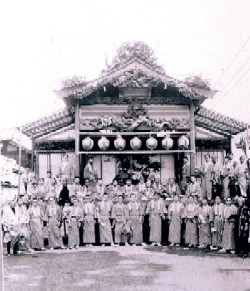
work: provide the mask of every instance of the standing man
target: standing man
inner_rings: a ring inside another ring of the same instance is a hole
[[[143,238],[142,228],[143,214],[141,204],[136,201],[136,196],[133,192],[130,196],[130,201],[128,204],[129,221],[131,225],[132,231],[132,236],[130,240],[130,243],[140,245],[142,244]]]
[[[28,187],[31,181],[32,175],[31,171],[28,165],[25,168],[24,174],[23,172],[21,175],[21,180],[20,191],[21,193],[19,194],[27,194]]]
[[[237,246],[237,252],[239,256],[246,257],[249,255],[250,245],[250,209],[245,200],[243,200],[238,213],[238,217],[237,222],[238,220],[238,225],[237,230],[238,228],[238,233],[236,234],[238,243]]]
[[[63,242],[60,229],[62,220],[62,210],[57,204],[54,198],[50,197],[48,201],[48,204],[45,211],[45,215],[44,219],[47,223],[48,229],[48,240],[50,249],[56,248],[60,248],[64,249]]]
[[[175,246],[173,245],[179,246],[181,241],[181,221],[184,208],[183,204],[179,201],[179,197],[176,193],[173,198],[173,202],[169,205],[168,210],[168,216],[170,225],[169,226],[169,237],[168,239],[170,243],[170,246]]]
[[[191,176],[190,168],[190,164],[188,159],[189,158],[185,156],[183,159],[182,173],[181,188],[182,192],[185,193],[187,188],[187,183],[189,182],[190,174]]]
[[[84,179],[88,179],[90,181],[90,185],[93,186],[95,186],[97,178],[98,178],[97,171],[93,164],[94,159],[93,156],[89,156],[88,162],[85,167],[84,170]]]
[[[30,241],[32,249],[41,250],[45,250],[44,246],[43,229],[43,222],[44,214],[42,209],[38,204],[38,202],[36,198],[34,198],[30,207],[29,207],[30,227],[31,233],[30,237]]]
[[[198,223],[199,207],[194,201],[194,196],[190,195],[188,199],[188,202],[185,207],[184,212],[184,216],[186,220],[186,225],[185,240],[185,244],[186,244],[188,248],[195,247],[198,245]]]
[[[247,191],[247,165],[245,161],[245,157],[243,156],[240,157],[240,162],[237,166],[235,170],[235,175],[236,181],[238,181],[241,196],[244,196],[245,198]]]
[[[221,197],[222,192],[222,188],[221,171],[221,167],[218,162],[216,157],[212,157],[213,169],[211,180],[212,180],[212,199],[214,200],[217,196]]]
[[[231,162],[230,163],[228,157],[225,157],[224,162],[224,164],[221,170],[221,175],[223,179],[223,197],[225,201],[228,197],[230,197],[229,187],[229,183],[231,178],[233,175],[233,166]]]
[[[1,221],[3,228],[4,235],[3,238],[3,242],[8,244],[7,245],[7,252],[8,256],[10,256],[11,248],[13,248],[13,254],[15,255],[19,253],[18,244],[18,243],[20,239],[20,234],[21,228],[19,220],[15,210],[15,205],[16,207],[15,201],[11,200],[3,209],[2,217]]]
[[[91,245],[95,243],[95,225],[96,211],[96,207],[91,198],[89,194],[88,193],[85,197],[85,203],[83,206],[83,219],[84,227],[83,225],[84,230],[83,235],[83,243],[87,245],[88,246],[93,246]]]
[[[213,164],[211,161],[210,156],[211,155],[207,154],[205,156],[205,161],[201,168],[202,174],[202,197],[208,199],[208,201],[211,201],[212,197],[212,182]]]
[[[212,238],[212,244],[211,249],[213,250],[217,250],[222,247],[222,235],[224,223],[224,208],[225,206],[223,202],[222,204],[221,198],[218,196],[217,195],[215,199],[215,203],[213,206],[213,219]]]
[[[67,179],[67,181],[69,184],[73,182],[72,181],[74,176],[74,168],[72,164],[70,163],[68,154],[64,154],[62,158],[62,162],[60,167],[59,168],[59,177],[61,177],[61,179]]]
[[[69,249],[75,248],[78,249],[80,240],[79,237],[79,228],[81,224],[83,217],[82,209],[80,205],[79,201],[77,197],[73,197],[72,202],[73,206],[69,206],[69,211],[68,213],[66,222],[68,231],[68,245]]]
[[[163,201],[159,196],[157,192],[155,192],[154,196],[148,204],[146,211],[147,214],[149,214],[149,221],[150,231],[149,242],[150,240],[152,246],[154,245],[161,246],[161,241],[162,219],[165,218],[164,215],[166,211],[165,205]]]
[[[59,194],[58,199],[58,203],[61,207],[65,207],[64,206],[67,200],[69,203],[70,198],[69,197],[69,190],[67,184],[67,180],[65,177],[62,181],[62,184],[58,192]]]
[[[198,225],[199,241],[199,248],[203,248],[210,247],[212,242],[211,239],[211,225],[213,221],[213,214],[211,206],[208,205],[208,202],[206,198],[203,198],[202,200],[202,204],[199,208],[199,214],[198,219],[199,227]]]
[[[237,209],[232,200],[229,196],[226,200],[226,206],[225,206],[223,215],[224,219],[224,225],[222,239],[222,249],[218,251],[220,252],[218,253],[225,253],[229,250],[233,255],[235,252],[235,235],[234,231],[235,225],[235,221],[237,213]]]
[[[124,243],[127,244],[127,237],[124,236],[123,230],[125,227],[127,223],[129,217],[128,216],[128,210],[126,206],[124,205],[123,200],[123,196],[121,195],[118,196],[118,202],[112,206],[112,212],[111,216],[114,220],[113,221],[113,225],[115,229],[114,234],[115,232],[115,243],[118,244]]]
[[[102,200],[98,203],[97,210],[97,216],[99,224],[100,242],[102,245],[103,246],[108,245],[106,244],[111,244],[113,243],[111,227],[110,219],[111,217],[112,203],[108,198],[108,194],[106,193],[104,193],[102,197]]]

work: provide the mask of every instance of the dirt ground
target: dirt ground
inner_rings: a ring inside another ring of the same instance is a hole
[[[244,259],[231,255],[216,255],[212,253],[207,253],[199,251],[187,251],[180,249],[171,249],[168,247],[140,247],[122,246],[120,247],[84,247],[77,250],[57,250],[42,252],[37,252],[30,254],[23,254],[18,256],[4,257],[4,282],[6,291],[17,290],[47,290],[93,290],[130,291],[134,290],[138,291],[161,290],[167,291],[176,290],[223,290],[227,291],[234,290],[250,290],[250,259]]]

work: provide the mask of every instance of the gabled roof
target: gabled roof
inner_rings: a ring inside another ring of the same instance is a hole
[[[66,98],[80,99],[86,97],[99,88],[104,86],[110,84],[116,87],[153,87],[162,83],[168,86],[176,87],[183,96],[194,99],[200,99],[202,100],[213,97],[216,91],[211,90],[205,82],[198,77],[185,81],[181,81],[171,77],[166,74],[164,68],[158,64],[151,48],[143,42],[136,42],[132,43],[126,43],[118,49],[117,56],[113,59],[112,64],[102,71],[101,76],[94,80],[87,82],[79,79],[79,82],[74,78],[66,80],[64,87],[60,90],[56,92],[59,97]]]

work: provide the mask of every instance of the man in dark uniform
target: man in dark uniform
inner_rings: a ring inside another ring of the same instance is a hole
[[[250,214],[249,201],[246,201],[243,199],[239,208],[237,220],[238,224],[236,228],[237,231],[236,236],[236,252],[239,256],[246,257],[249,255],[249,250],[250,250],[249,246],[250,242]]]

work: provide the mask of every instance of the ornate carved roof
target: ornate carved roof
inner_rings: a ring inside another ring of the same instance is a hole
[[[190,78],[185,81],[181,81],[173,78],[167,75],[163,67],[158,64],[155,56],[151,48],[143,42],[135,42],[133,43],[126,43],[118,49],[117,54],[110,65],[108,65],[106,69],[101,72],[101,76],[97,79],[87,82],[81,78],[78,79],[74,77],[71,79],[64,81],[64,85],[62,89],[56,92],[60,98],[65,98],[70,97],[80,99],[86,97],[99,88],[104,86],[107,84],[111,84],[116,87],[154,87],[162,83],[168,86],[176,87],[185,97],[204,100],[204,99],[213,97],[216,91],[211,90],[207,84],[198,77]]]

